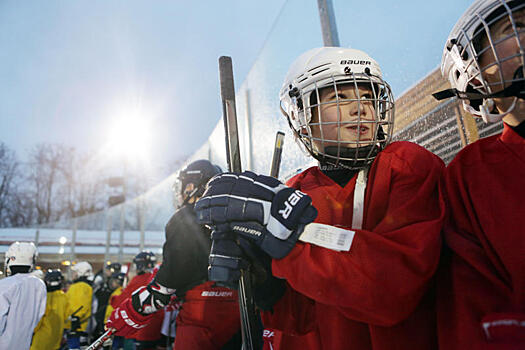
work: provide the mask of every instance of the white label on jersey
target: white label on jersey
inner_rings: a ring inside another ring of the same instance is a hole
[[[329,225],[316,223],[307,224],[304,231],[298,239],[303,242],[309,243],[336,251],[349,251],[352,244],[355,233],[355,231],[344,229]]]
[[[221,292],[215,291],[202,291],[201,296],[210,297],[229,297],[233,296],[233,291],[219,291]]]

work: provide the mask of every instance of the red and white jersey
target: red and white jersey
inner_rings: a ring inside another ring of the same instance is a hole
[[[440,349],[525,349],[525,231],[524,227],[525,209],[525,140],[505,124],[502,134],[479,140],[463,149],[445,170],[444,189],[450,211],[450,218],[445,225],[444,236],[450,251],[440,273],[438,296],[438,317]]]
[[[164,310],[160,310],[153,315],[148,321],[148,324],[143,328],[137,331],[130,337],[140,341],[153,341],[158,340],[161,336],[161,329],[164,318]],[[147,272],[135,276],[126,287],[123,289],[121,294],[112,299],[112,306],[115,308],[132,296],[132,293],[139,288],[148,285],[154,277],[155,273]]]
[[[265,327],[281,330],[288,334],[304,334],[317,331],[321,349],[372,349],[376,350],[405,349],[437,349],[435,318],[431,288],[434,274],[439,262],[441,239],[440,233],[445,214],[444,204],[439,195],[438,184],[444,165],[439,158],[421,147],[409,142],[394,142],[381,151],[370,168],[364,202],[363,229],[352,229],[353,201],[357,175],[343,189],[316,167],[310,168],[290,180],[287,184],[310,195],[319,213],[315,222],[355,231],[349,251],[337,251],[299,241],[289,255],[282,259],[273,261],[272,269],[275,276],[286,279],[288,287],[283,298],[278,301],[271,312],[262,314]]]

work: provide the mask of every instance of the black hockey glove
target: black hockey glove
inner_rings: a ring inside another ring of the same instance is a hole
[[[79,329],[81,328],[81,324],[80,319],[78,316],[71,316],[71,332],[75,332]]]
[[[170,303],[171,296],[175,291],[175,289],[166,288],[158,283],[153,279],[147,286],[143,286],[134,291],[131,299],[133,308],[142,315],[146,315],[154,313],[159,310],[162,309]]]
[[[298,190],[285,186],[277,179],[247,171],[241,174],[225,173],[215,177],[208,184],[202,198],[194,205],[199,223],[215,227],[221,226],[219,231],[223,232],[227,230],[224,225],[232,232],[251,241],[273,258],[280,259],[287,255],[295,245],[306,224],[312,222],[317,215],[317,211],[311,204],[311,198]]]
[[[284,279],[277,278],[272,275],[272,258],[266,253],[256,246],[250,241],[239,236],[239,245],[246,257],[250,262],[251,267],[250,272],[251,280],[254,287],[253,296],[255,304],[262,310],[272,310],[273,306],[284,294],[286,288],[286,284]]]
[[[212,246],[210,252],[209,259],[208,276],[209,280],[217,282],[218,285],[233,289],[238,289],[238,285],[241,273],[240,271],[246,269],[249,265],[249,264],[239,245],[237,244],[236,235],[229,231],[222,232],[220,231],[214,230],[211,235],[212,241]]]
[[[215,282],[219,285],[234,289],[238,289],[239,278],[241,274],[240,270],[249,271],[249,277],[254,287],[254,300],[257,306],[264,310],[270,310],[277,301],[281,298],[284,293],[285,287],[285,281],[272,276],[271,269],[271,257],[250,241],[241,236],[238,237],[230,231],[223,232],[217,231],[212,231],[212,246],[210,254],[208,271],[210,280]],[[219,225],[219,227],[223,227],[228,229],[228,227]]]

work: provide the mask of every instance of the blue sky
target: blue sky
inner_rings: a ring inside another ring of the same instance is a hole
[[[205,142],[221,115],[221,106],[218,90],[217,58],[222,55],[233,56],[237,88],[249,72],[269,35],[273,38],[283,35],[273,25],[286,0],[155,1],[121,0],[69,1],[1,0],[0,8],[0,139],[24,158],[27,150],[37,142],[57,142],[76,147],[84,151],[96,151],[106,143],[108,126],[115,117],[136,113],[148,118],[153,130],[151,157],[154,166],[161,166],[183,155],[189,155]],[[463,11],[471,4],[472,0],[443,0],[436,2],[413,0],[398,1],[374,0],[365,1],[333,0],[341,44],[365,50],[382,65],[384,75],[398,95],[423,77],[439,64],[443,44],[450,30]],[[313,47],[322,44],[319,19],[310,15],[317,5],[317,0],[289,0],[279,21],[288,24],[291,33],[282,40],[298,40],[305,26]]]

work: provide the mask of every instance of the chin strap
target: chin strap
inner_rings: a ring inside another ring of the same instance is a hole
[[[463,108],[468,112],[472,114],[472,115],[481,116],[484,122],[489,123],[493,123],[501,121],[506,115],[512,112],[515,107],[518,98],[514,96],[513,102],[509,108],[503,113],[490,113],[494,108],[494,103],[493,99],[489,99],[483,100],[483,102],[480,106],[478,111],[472,106],[465,101],[463,101]]]
[[[486,94],[470,89],[473,91],[460,91],[456,89],[448,89],[431,94],[438,101],[452,97],[456,97],[463,100],[463,108],[468,112],[476,116],[481,116],[484,121],[488,123],[492,123],[501,121],[503,117],[512,112],[518,99],[525,100],[525,80],[523,74],[523,66],[519,66],[515,71],[512,84],[506,88],[491,94]],[[514,97],[512,104],[504,113],[491,113],[494,109],[494,98],[504,98],[507,97]],[[479,106],[479,110],[472,106],[465,100],[472,101],[476,101]]]
[[[352,229],[360,229],[362,228],[364,213],[364,199],[366,190],[368,173],[369,168],[367,167],[360,170],[358,174],[354,191],[353,215],[352,224]]]
[[[458,97],[459,99],[476,100],[480,100],[496,98],[507,97],[514,97],[519,98],[525,100],[525,81],[514,81],[511,85],[504,89],[494,93],[490,94],[483,94],[479,92],[466,92],[460,91],[456,89],[448,89],[437,92],[432,94],[435,99],[439,101],[445,99],[453,97]]]
[[[200,187],[196,187],[191,193],[187,194],[187,196],[186,197],[178,207],[178,208],[182,208],[182,207],[186,206],[191,199],[192,198],[197,194],[200,189]]]

